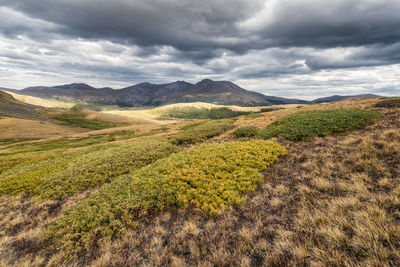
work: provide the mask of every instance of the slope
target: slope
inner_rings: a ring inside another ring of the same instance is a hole
[[[28,104],[15,99],[14,97],[4,91],[0,91],[0,116],[5,117],[11,117],[29,119],[44,119],[46,118],[42,112],[40,107]]]

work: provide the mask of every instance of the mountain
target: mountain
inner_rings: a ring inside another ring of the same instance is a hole
[[[369,98],[374,97],[380,97],[379,95],[369,94],[362,94],[360,95],[349,95],[345,96],[339,95],[335,95],[328,97],[319,98],[312,101],[312,103],[320,103],[331,102],[335,102],[344,100],[357,99]]]
[[[29,87],[22,90],[12,90],[16,93],[44,98],[51,98],[59,100],[74,101],[82,101],[97,104],[128,106],[156,106],[168,104],[187,102],[204,102],[223,105],[256,106],[263,106],[279,104],[305,104],[309,102],[296,99],[291,99],[269,96],[259,93],[246,90],[231,82],[227,81],[215,81],[206,79],[194,84],[183,81],[178,81],[166,84],[162,84],[142,83],[116,90],[111,88],[95,88],[83,83],[76,83],[50,87],[41,86],[33,87]]]
[[[42,108],[40,107],[28,104],[15,99],[14,97],[4,91],[0,91],[0,117],[11,117],[29,119],[46,119],[46,116],[41,112]]]
[[[263,94],[246,90],[231,82],[227,81],[214,81],[207,79],[205,79],[186,90],[180,93],[162,96],[153,100],[153,103],[157,105],[162,104],[167,104],[187,102],[202,102],[226,105],[253,106],[262,106],[286,103],[302,103],[307,101],[267,96]]]

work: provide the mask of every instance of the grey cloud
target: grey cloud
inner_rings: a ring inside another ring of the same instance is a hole
[[[261,4],[261,1],[254,1],[250,4],[245,1],[236,0],[228,2],[207,0],[203,1],[160,1],[156,0],[140,1],[129,1],[121,0],[117,1],[95,0],[91,1],[65,0],[58,1],[46,0],[37,1],[33,0],[11,1],[2,0],[2,3],[36,18],[43,19],[66,27],[64,33],[84,38],[95,38],[115,40],[127,40],[139,45],[170,45],[183,50],[191,50],[205,46],[218,47],[217,36],[236,37],[237,33],[233,26],[236,22],[252,15]]]
[[[307,55],[305,57],[307,66],[314,70],[325,69],[335,69],[352,68],[372,66],[378,66],[383,65],[396,64],[400,62],[400,42],[388,45],[377,45],[362,47],[349,54],[346,56],[341,55],[339,50],[337,55],[325,55],[321,56]]]
[[[400,35],[400,2],[396,0],[384,0],[380,1],[364,0],[349,1],[345,0],[329,1],[301,0],[303,1],[280,1],[275,10],[272,22],[258,29],[258,33],[266,39],[272,39],[274,44],[290,46],[330,47],[341,46],[358,46],[376,44],[391,44],[399,41]]]
[[[0,4],[0,16],[1,20],[0,27],[0,32],[1,34],[10,38],[18,38],[20,34],[28,35],[34,38],[39,39],[48,39],[50,33],[55,33],[62,28],[56,24],[40,19],[35,18],[31,18],[18,11],[13,10],[7,7],[2,7]]]
[[[309,94],[318,90],[340,90],[335,88],[350,86],[364,91],[367,83],[357,77],[341,81],[329,75],[328,82],[322,83],[312,78],[325,75],[324,71],[355,70],[376,67],[388,71],[385,66],[400,64],[400,2],[396,0],[339,0],[335,1],[299,0],[280,1],[276,0],[256,0],[252,1],[236,0],[227,1],[219,0],[164,0],[93,0],[89,1],[73,0],[0,0],[0,68],[15,68],[22,72],[35,69],[39,72],[30,74],[39,77],[41,72],[50,81],[48,74],[55,73],[54,79],[65,77],[90,80],[99,83],[106,81],[127,85],[141,81],[164,82],[186,79],[193,82],[206,77],[236,81],[271,81],[270,86],[283,90],[277,80],[290,92]],[[393,77],[392,83],[396,85],[381,84],[378,80],[370,82],[377,84],[371,89],[394,88],[399,84]],[[349,72],[340,72],[345,77]]]

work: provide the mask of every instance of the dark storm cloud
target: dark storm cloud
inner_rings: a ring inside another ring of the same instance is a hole
[[[132,42],[138,45],[169,45],[182,50],[211,49],[223,48],[241,52],[251,49],[260,49],[273,46],[305,46],[320,47],[355,46],[377,44],[392,44],[398,42],[400,37],[400,2],[396,0],[382,0],[378,1],[364,0],[350,1],[346,0],[332,1],[266,1],[244,1],[240,0],[226,1],[205,0],[201,1],[175,0],[164,1],[156,0],[137,1],[120,0],[116,1],[100,0],[85,1],[75,0],[18,0],[2,0],[2,4],[36,18],[64,26],[61,32],[83,38],[97,38]]]
[[[177,0],[161,1],[157,0],[137,1],[129,1],[121,0],[117,1],[99,0],[86,1],[74,0],[62,0],[58,1],[48,0],[34,0],[8,1],[4,0],[2,4],[25,13],[32,17],[41,19],[65,26],[63,33],[85,38],[91,38],[108,39],[118,41],[129,41],[139,45],[149,46],[154,45],[170,45],[183,50],[191,50],[202,47],[219,47],[221,42],[228,47],[235,47],[234,43],[218,40],[219,37],[235,39],[237,33],[234,24],[254,14],[262,5],[262,1],[251,1],[250,5],[247,1],[235,0],[229,2],[208,0],[202,1],[185,1]]]
[[[350,1],[346,0],[326,1],[311,1],[304,0],[300,1],[280,1],[274,13],[272,22],[264,27],[259,27],[258,32],[262,39],[272,39],[274,44],[292,46],[332,47],[341,46],[356,46],[376,44],[392,44],[400,41],[400,2],[396,0],[358,0]]]

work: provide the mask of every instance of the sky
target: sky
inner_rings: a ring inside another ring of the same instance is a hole
[[[0,0],[0,87],[17,89],[41,85],[51,86],[82,81],[96,87],[107,87],[120,88],[142,82],[167,83],[182,80],[194,83],[206,78],[217,80],[229,80],[247,89],[270,95],[308,99],[336,94],[342,95],[372,93],[386,96],[400,95],[400,0],[284,0],[112,0]]]

